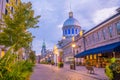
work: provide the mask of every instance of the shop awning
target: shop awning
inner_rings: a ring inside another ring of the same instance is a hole
[[[95,48],[87,50],[83,52],[79,53],[76,55],[75,56],[76,58],[83,57],[87,55],[95,54],[102,53],[115,52],[120,52],[120,42],[115,42],[117,43],[114,43],[107,45]]]

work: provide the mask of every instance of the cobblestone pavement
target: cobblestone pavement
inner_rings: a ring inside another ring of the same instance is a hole
[[[89,74],[88,71],[85,66],[76,66],[76,70],[72,70],[70,69],[70,65],[66,64],[64,64],[64,68],[65,70],[69,70],[80,74],[83,75],[84,75],[95,78],[99,80],[109,80],[105,73],[105,72],[104,68],[98,68],[94,67],[94,74]]]
[[[35,68],[34,66],[34,71],[32,75],[31,74],[31,79],[29,80],[97,80],[99,79],[95,79],[89,76],[82,75],[68,70],[62,69],[60,69],[56,67],[49,65],[36,64]]]

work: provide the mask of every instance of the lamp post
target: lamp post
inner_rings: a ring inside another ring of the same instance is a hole
[[[75,54],[74,49],[76,46],[74,42],[72,43],[72,47],[73,59],[73,64],[74,68],[72,69],[76,70],[75,60],[75,56],[74,58]]]
[[[56,66],[57,66],[58,60],[58,49],[56,45],[55,45],[53,50],[54,56],[55,54],[54,61]]]
[[[0,58],[2,58],[5,54],[5,49],[3,47],[1,51]]]

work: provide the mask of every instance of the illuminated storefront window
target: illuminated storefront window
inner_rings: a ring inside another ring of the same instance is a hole
[[[94,55],[94,59],[97,59],[96,54]]]
[[[86,59],[89,59],[89,56],[86,56]]]
[[[90,55],[90,59],[92,59],[92,55]]]

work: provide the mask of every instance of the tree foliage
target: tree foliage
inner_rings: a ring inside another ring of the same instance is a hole
[[[16,61],[17,54],[16,56],[16,54],[12,55],[14,54],[11,54],[11,49],[13,48],[10,48],[7,52],[5,56],[0,59],[0,80],[29,80],[29,77],[32,71],[33,63],[32,63],[29,61]]]
[[[26,3],[23,3],[19,0],[17,0],[17,2],[16,4],[16,0],[10,0],[10,2],[6,4],[6,8],[8,12],[8,14],[7,15],[3,14],[3,19],[0,23],[3,23],[0,26],[2,27],[0,28],[2,31],[0,34],[0,45],[6,45],[4,46],[9,47],[15,44],[16,44],[15,49],[13,49],[17,51],[20,48],[25,48],[30,46],[29,43],[31,43],[33,38],[32,34],[28,31],[28,29],[33,28],[39,27],[35,25],[39,22],[38,19],[41,16],[38,16],[34,17],[34,11],[32,9],[32,4],[30,2]]]
[[[41,16],[38,16],[34,17],[34,11],[32,10],[32,6],[30,2],[26,3],[23,3],[19,0],[17,0],[17,2],[16,4],[16,0],[11,0],[9,1],[11,2],[7,3],[6,8],[8,12],[8,14],[7,15],[3,14],[3,18],[0,22],[0,30],[3,32],[0,32],[0,45],[4,45],[5,47],[9,47],[9,48],[6,53],[6,55],[1,58],[0,59],[0,80],[30,80],[28,79],[32,70],[33,64],[30,60],[16,60],[18,59],[18,55],[14,53],[16,52],[20,49],[23,48],[25,49],[30,47],[31,46],[30,43],[31,43],[33,38],[32,34],[28,31],[28,29],[33,28],[39,27],[35,25],[38,23],[38,18]]]
[[[31,51],[29,54],[29,58],[32,63],[35,63],[36,57],[34,51]]]

